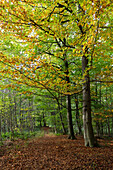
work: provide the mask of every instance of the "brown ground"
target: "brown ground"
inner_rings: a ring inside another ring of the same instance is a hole
[[[83,170],[89,170],[87,169],[96,170],[113,170],[113,137],[111,140],[103,139],[99,139],[99,144],[101,144],[101,147],[95,148],[85,147],[84,144],[83,137],[77,137],[77,140],[71,140],[67,139],[67,136],[51,136],[47,135],[44,137],[30,140],[26,141],[19,140],[14,142],[13,145],[9,146],[8,145],[0,147],[0,170],[76,170],[74,169]]]

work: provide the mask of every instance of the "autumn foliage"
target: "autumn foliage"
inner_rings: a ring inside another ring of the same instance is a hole
[[[15,91],[19,91],[25,95],[39,95],[39,93],[44,92],[57,102],[58,108],[63,107],[67,109],[68,117],[68,123],[71,135],[74,135],[72,125],[72,105],[71,97],[75,96],[75,97],[79,104],[79,98],[82,103],[78,109],[78,110],[82,108],[83,120],[83,125],[85,140],[85,145],[93,147],[94,145],[94,137],[92,121],[92,117],[99,130],[101,123],[106,121],[105,118],[112,119],[112,104],[113,78],[112,74],[113,72],[112,46],[111,48],[112,39],[111,41],[113,29],[112,24],[113,15],[112,17],[112,6],[110,0],[68,0],[57,0],[53,1],[35,0],[1,0],[0,3],[0,80],[0,89],[12,89]],[[62,105],[62,101],[61,99],[66,97],[67,101],[66,106]],[[103,111],[104,102],[106,102],[106,109]],[[61,123],[62,121],[62,117],[60,113]],[[108,95],[105,90],[108,89]],[[3,99],[1,99],[1,103],[3,103]],[[76,103],[76,109],[77,107],[77,102]]]

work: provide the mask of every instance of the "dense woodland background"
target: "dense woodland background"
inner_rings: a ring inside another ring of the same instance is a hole
[[[112,22],[113,18],[112,9],[112,4],[110,0],[86,0],[57,0],[53,1],[35,0],[2,0],[0,3],[0,139],[1,141],[7,138],[14,140],[16,137],[25,139],[35,134],[40,130],[42,126],[57,134],[68,134],[69,138],[74,139],[78,135],[84,135],[85,146],[89,146],[93,147],[97,144],[94,135],[101,137],[105,135],[112,136],[113,138],[113,65],[112,42],[112,35],[113,29]]]

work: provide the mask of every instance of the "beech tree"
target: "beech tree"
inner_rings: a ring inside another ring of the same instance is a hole
[[[84,132],[85,146],[93,147],[95,144],[91,114],[91,102],[90,81],[99,81],[112,82],[112,76],[109,70],[112,71],[111,57],[111,49],[110,45],[111,41],[109,38],[111,35],[112,29],[111,22],[112,18],[111,9],[111,1],[90,0],[86,1],[66,0],[45,1],[43,0],[39,1],[33,0],[12,0],[8,1],[1,1],[0,4],[1,11],[0,15],[1,25],[0,24],[2,34],[9,38],[13,37],[13,43],[20,42],[24,47],[27,43],[27,49],[21,58],[16,55],[7,56],[7,52],[1,51],[0,56],[0,62],[6,65],[1,71],[1,75],[6,76],[14,80],[19,83],[37,88],[46,89],[52,94],[53,91],[67,96],[68,106],[70,112],[69,116],[71,121],[71,104],[70,98],[72,94],[75,94],[81,92],[77,89],[82,86],[83,96],[83,118]],[[108,62],[106,69],[106,73],[101,69],[101,77],[97,77],[100,73],[95,75],[94,69],[99,67],[97,61],[99,60],[104,62],[106,56]],[[80,67],[79,77],[76,73],[76,67]],[[108,51],[104,51],[108,49],[106,44],[109,44]],[[70,126],[70,132],[74,133]],[[105,56],[102,59],[101,55]]]

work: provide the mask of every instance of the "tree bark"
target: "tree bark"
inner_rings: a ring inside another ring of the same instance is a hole
[[[75,97],[76,111],[76,121],[78,129],[78,130],[79,135],[83,134],[82,133],[80,120],[79,109],[78,102],[78,98],[75,93]]]
[[[83,54],[82,61],[82,69],[83,75],[85,72],[85,75],[82,76],[84,76],[83,89],[83,122],[84,134],[85,146],[95,147],[93,146],[95,146],[95,142],[93,130],[92,124],[91,109],[91,103],[90,88],[90,80],[89,71],[87,70],[88,66],[88,58],[84,55]]]
[[[72,96],[68,95],[66,97],[67,113],[68,127],[68,129],[69,137],[67,138],[72,139],[76,139],[74,133],[72,119],[71,105],[71,97]],[[66,75],[66,79],[67,83],[70,83],[69,76],[68,63],[67,59],[65,62]]]
[[[63,134],[67,134],[66,133],[65,125],[64,124],[62,115],[61,110],[60,104],[58,102],[58,107],[60,119],[62,127],[63,133]]]
[[[98,94],[97,85],[97,81],[96,83],[95,86],[96,84],[95,93],[96,93],[95,106],[96,110],[98,110]],[[100,124],[98,118],[98,114],[97,116],[96,119],[97,117],[96,124],[97,135],[99,138],[100,134]]]
[[[67,109],[67,115],[68,125],[68,129],[69,137],[67,138],[71,139],[75,139],[73,127],[72,120],[71,106],[71,97],[69,94],[66,99]]]

